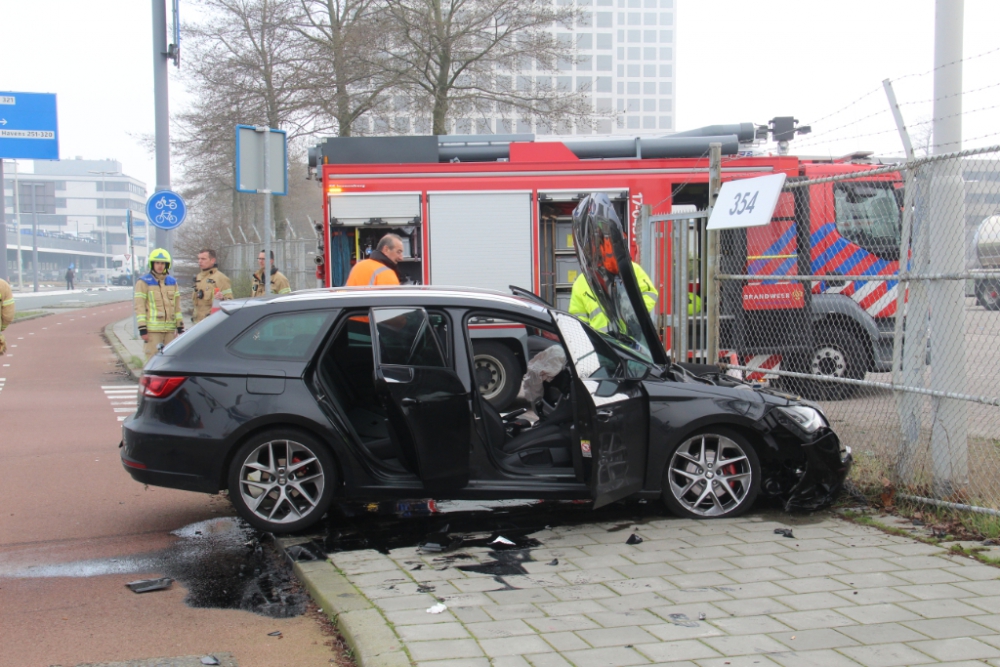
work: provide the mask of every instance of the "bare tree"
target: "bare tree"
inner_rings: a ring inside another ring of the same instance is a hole
[[[293,27],[306,45],[305,51],[309,64],[309,98],[319,112],[333,119],[339,136],[350,136],[355,121],[364,114],[376,111],[385,100],[387,91],[398,85],[398,80],[386,66],[385,52],[388,45],[385,31],[386,7],[382,0],[300,0],[300,8],[294,19]]]
[[[568,120],[589,124],[595,116],[587,92],[562,89],[549,83],[559,71],[559,63],[573,63],[574,45],[557,39],[551,30],[558,24],[569,25],[581,15],[571,6],[554,6],[550,0],[385,0],[393,20],[390,27],[393,43],[390,53],[395,73],[411,93],[411,111],[429,108],[433,134],[448,134],[448,120],[464,116],[499,117],[507,119],[539,120],[552,126]],[[524,75],[534,62],[536,76]]]

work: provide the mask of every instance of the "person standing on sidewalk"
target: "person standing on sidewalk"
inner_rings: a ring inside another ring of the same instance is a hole
[[[13,322],[15,315],[15,301],[13,295],[12,289],[7,281],[0,279],[0,356],[4,355],[6,351],[6,343],[3,331]]]
[[[274,266],[274,251],[272,250],[270,254],[270,269],[271,295],[291,293],[289,280]],[[253,274],[252,297],[258,297],[265,296],[266,291],[264,274],[266,261],[265,258],[265,252],[261,250],[258,257],[260,269]]]
[[[196,324],[207,317],[211,312],[215,301],[229,300],[233,298],[230,280],[217,267],[217,256],[214,249],[203,249],[198,254],[198,263],[201,270],[194,280],[193,303],[193,314],[192,321]]]
[[[74,290],[74,281],[75,273],[73,264],[70,264],[65,275],[67,286],[67,290]]]
[[[184,331],[180,302],[180,296],[175,278],[168,273],[172,258],[166,250],[158,248],[150,252],[149,259],[150,272],[140,277],[135,286],[134,304],[140,338],[145,341],[144,352],[147,359],[156,353],[158,344],[167,344]]]

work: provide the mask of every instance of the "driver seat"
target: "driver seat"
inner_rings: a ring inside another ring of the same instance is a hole
[[[545,393],[553,399],[554,409],[529,427],[521,429],[507,428],[512,425],[486,400],[480,400],[483,418],[491,445],[503,453],[505,462],[533,465],[545,464],[552,465],[570,465],[570,449],[572,442],[571,426],[574,418],[573,406],[568,393],[564,393],[550,385]]]

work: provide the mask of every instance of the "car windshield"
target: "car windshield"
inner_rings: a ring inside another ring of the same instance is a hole
[[[838,184],[835,188],[834,193],[837,231],[844,237],[855,244],[884,259],[898,259],[901,224],[901,213],[900,200],[892,183],[858,183],[850,182]]]

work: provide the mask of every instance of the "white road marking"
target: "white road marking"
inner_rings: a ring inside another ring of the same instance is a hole
[[[117,421],[122,422],[131,414],[135,412],[137,408],[139,387],[131,384],[117,384],[115,385],[102,385],[101,387],[109,401],[114,413],[116,413]],[[119,413],[129,413],[124,416]],[[117,406],[128,406],[126,407],[115,407]]]

